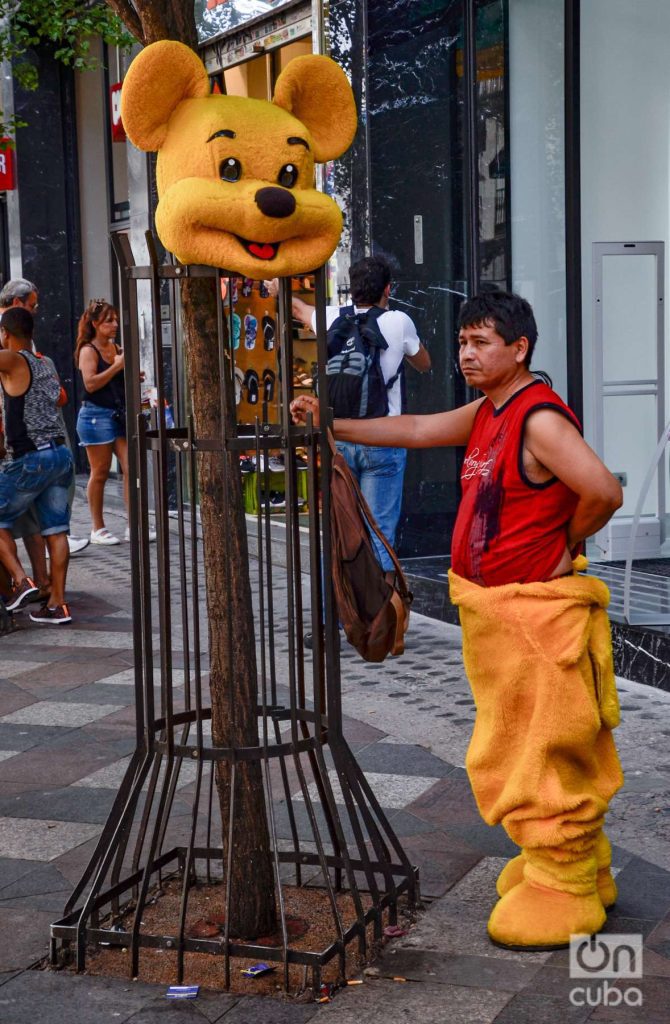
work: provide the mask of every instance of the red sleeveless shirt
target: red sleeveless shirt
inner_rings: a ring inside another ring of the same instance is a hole
[[[523,443],[526,420],[536,410],[550,408],[565,416],[582,432],[577,418],[554,391],[539,379],[513,394],[498,410],[487,398],[477,412],[468,444],[461,475],[462,495],[452,539],[452,568],[458,575],[483,586],[498,586],[513,582],[533,582],[547,580],[560,561],[566,546],[566,527],[574,512],[579,497],[555,476],[544,483],[534,483],[526,477],[523,465]]]

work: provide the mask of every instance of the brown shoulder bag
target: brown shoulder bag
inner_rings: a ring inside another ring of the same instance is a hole
[[[404,653],[404,636],[408,626],[412,596],[395,553],[378,527],[356,480],[342,455],[337,452],[332,436],[329,431],[329,439],[333,455],[331,479],[331,503],[332,573],[338,616],[349,642],[367,662],[382,662],[389,654],[398,655]],[[382,542],[394,564],[395,576],[393,584],[389,583],[376,555],[370,531]]]

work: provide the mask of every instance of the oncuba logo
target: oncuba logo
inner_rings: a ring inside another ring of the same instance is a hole
[[[586,935],[573,935],[570,940],[569,959],[569,973],[571,978],[585,980],[591,983],[573,987],[570,992],[570,1002],[576,1006],[603,1006],[613,1007],[624,1005],[634,1007],[642,1006],[643,999],[640,987],[615,985],[610,982],[641,978],[643,974],[643,955],[642,934],[609,934],[592,936]]]

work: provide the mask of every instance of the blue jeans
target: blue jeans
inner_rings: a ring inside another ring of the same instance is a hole
[[[337,449],[343,456],[356,479],[381,531],[392,547],[395,543],[395,535],[402,504],[403,484],[407,453],[405,448],[375,447],[347,442],[337,442]],[[388,553],[375,534],[370,535],[383,570],[393,570],[393,563]]]
[[[73,457],[67,446],[54,444],[53,447],[28,453],[11,460],[6,459],[0,468],[0,528],[10,530],[16,521],[34,502],[41,534],[46,536],[69,532],[70,509],[68,491],[73,472]]]
[[[126,435],[125,409],[119,410],[98,406],[86,399],[79,411],[76,427],[80,441],[80,445],[85,447],[94,445],[113,444],[115,440]]]

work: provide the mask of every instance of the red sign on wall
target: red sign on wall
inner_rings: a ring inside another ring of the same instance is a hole
[[[113,142],[126,142],[126,136],[121,117],[121,93],[122,83],[120,82],[110,86],[111,131]]]
[[[14,150],[9,146],[10,140],[3,137],[0,141],[0,191],[11,190],[15,189],[15,171]]]

